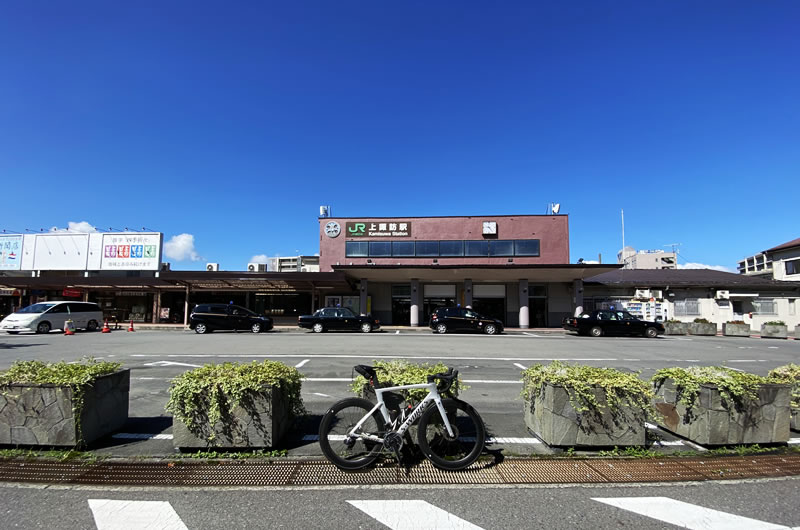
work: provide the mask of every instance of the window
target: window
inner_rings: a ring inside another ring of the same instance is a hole
[[[368,242],[352,241],[348,241],[346,244],[346,257],[367,257],[369,249]]]
[[[226,306],[209,306],[207,312],[214,314],[226,314],[227,310]]]
[[[369,255],[373,257],[387,257],[392,255],[392,247],[390,242],[369,242]]]
[[[392,285],[391,292],[393,297],[409,297],[411,293],[410,289],[410,285]]]
[[[415,246],[413,241],[410,242],[406,241],[404,242],[392,242],[392,256],[399,257],[413,257],[415,254]]]
[[[439,246],[440,256],[464,256],[464,242],[459,240],[460,241],[439,241]]]
[[[690,299],[678,300],[675,301],[675,316],[696,316],[700,315],[699,307],[699,303],[698,299],[694,298],[695,299],[689,298]]]
[[[416,257],[439,257],[439,245],[438,241],[416,241]]]
[[[800,274],[800,258],[795,260],[787,261],[785,263],[785,271],[786,275],[791,275]]]
[[[752,301],[753,309],[753,314],[766,315],[775,315],[775,304],[774,299],[756,299]]]
[[[516,256],[540,256],[540,242],[537,238],[533,240],[518,240],[514,241],[514,251]]]
[[[495,241],[489,241],[489,256],[514,256],[514,242],[510,240],[497,240]]]
[[[465,241],[465,256],[488,256],[488,241]]]

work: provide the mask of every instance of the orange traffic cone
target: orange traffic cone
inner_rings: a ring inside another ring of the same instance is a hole
[[[75,335],[74,326],[74,325],[73,321],[69,320],[68,319],[65,323],[64,328],[64,335]]]
[[[129,332],[133,332],[135,331],[132,319],[131,318],[129,328],[126,330]]]
[[[110,329],[108,323],[108,319],[105,319],[103,328],[102,328],[101,332],[104,333],[110,333],[111,330]]]

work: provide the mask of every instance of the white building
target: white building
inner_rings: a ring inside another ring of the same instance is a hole
[[[675,252],[667,252],[660,250],[643,250],[637,251],[631,247],[627,246],[618,252],[618,264],[623,264],[625,269],[677,269],[677,256]]]
[[[753,256],[748,257],[738,263],[738,270],[740,274],[765,277],[783,281],[800,281],[800,238],[788,242],[771,248]]]

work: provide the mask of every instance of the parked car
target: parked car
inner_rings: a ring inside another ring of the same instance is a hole
[[[0,324],[0,330],[5,331],[10,334],[17,334],[22,332],[48,333],[54,329],[64,330],[66,320],[72,320],[75,328],[90,331],[96,331],[103,320],[102,310],[97,303],[81,302],[54,301],[37,303],[26,307],[4,318]]]
[[[360,330],[361,332],[368,333],[380,328],[380,321],[370,316],[360,316],[356,314],[348,308],[344,307],[329,307],[319,309],[312,315],[303,315],[298,317],[298,326],[302,328],[310,329],[317,333],[332,330]]]
[[[438,333],[442,334],[451,331],[469,331],[482,332],[489,335],[492,335],[503,332],[504,326],[501,320],[483,316],[470,309],[457,307],[441,307],[434,310],[430,318],[429,327]]]
[[[589,313],[584,313],[577,317],[565,318],[562,325],[564,329],[576,332],[580,335],[589,335],[595,337],[606,335],[640,335],[650,338],[654,338],[665,331],[663,323],[640,320],[629,312],[622,310],[596,310]]]
[[[231,304],[197,304],[190,315],[189,327],[199,334],[220,330],[249,330],[255,333],[271,330],[273,326],[273,320],[269,317],[260,315],[243,307]]]

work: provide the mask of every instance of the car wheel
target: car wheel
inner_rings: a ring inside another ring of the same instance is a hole
[[[252,333],[260,333],[262,329],[262,325],[259,323],[254,323],[251,325],[251,329]]]
[[[90,320],[87,324],[86,330],[90,332],[95,332],[98,328],[98,323],[94,320]]]
[[[598,326],[594,326],[589,330],[589,334],[593,337],[599,337],[603,335],[603,333],[602,329]]]
[[[204,334],[208,332],[208,328],[206,324],[202,323],[198,323],[195,327],[195,332],[198,334]]]
[[[656,338],[658,334],[656,328],[650,327],[648,327],[645,331],[644,335],[648,338]]]
[[[488,335],[493,335],[497,333],[497,329],[495,325],[493,324],[487,324],[484,329],[484,333]]]
[[[447,328],[446,324],[442,323],[440,323],[436,325],[436,332],[440,334],[444,334],[447,332]]]
[[[366,322],[364,323],[362,323],[360,328],[362,333],[368,333],[372,331],[372,327],[370,323]]]
[[[41,322],[37,327],[36,332],[42,334],[46,334],[50,332],[51,330],[51,326],[49,322]]]
[[[315,333],[322,333],[324,330],[324,326],[320,323],[315,323],[312,328]]]

